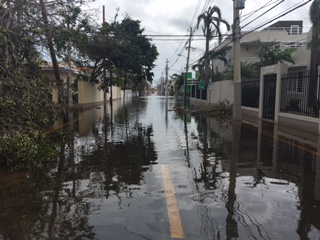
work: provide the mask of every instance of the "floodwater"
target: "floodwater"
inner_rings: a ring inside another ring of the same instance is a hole
[[[20,240],[29,239],[134,239],[211,239],[319,239],[320,235],[320,144],[317,135],[307,138],[295,135],[279,127],[266,122],[261,122],[257,124],[224,122],[209,118],[186,115],[173,111],[176,101],[155,96],[151,96],[124,103],[115,100],[112,111],[108,105],[106,118],[103,108],[96,108],[77,114],[73,123],[67,126],[73,133],[67,144],[61,146],[61,154],[54,169],[39,171],[17,172],[1,172],[0,177],[0,239]]]

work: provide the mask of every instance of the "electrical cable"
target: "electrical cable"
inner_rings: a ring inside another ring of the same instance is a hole
[[[266,11],[262,14],[252,20],[244,25],[245,26],[240,27],[242,28],[246,27],[248,25],[264,15],[270,11],[278,6],[282,3],[284,2],[284,0],[280,0],[282,1],[278,3],[274,6]]]
[[[247,14],[242,16],[243,17],[247,17],[241,20],[242,21],[244,21],[250,17],[254,14],[258,12],[260,10],[261,10],[266,7],[270,5],[271,5],[274,0],[270,0],[270,1],[266,3],[266,4],[259,8]],[[278,0],[277,0],[275,1],[280,1]]]
[[[250,31],[249,31],[245,34],[240,37],[242,37],[248,35],[248,34],[253,32],[262,27],[278,19],[299,8],[300,8],[305,5],[312,1],[313,0],[307,0],[307,2],[305,2],[299,5],[288,11],[281,14],[281,15],[274,18],[262,24]],[[303,2],[302,0],[301,2]]]

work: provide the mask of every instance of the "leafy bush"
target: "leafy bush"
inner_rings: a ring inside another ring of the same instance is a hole
[[[39,131],[30,130],[29,132],[12,131],[8,131],[7,133],[0,137],[0,167],[9,168],[30,168],[44,163],[54,159],[57,154],[56,147],[49,137]]]
[[[299,105],[301,100],[299,99],[291,98],[293,99],[290,99],[288,104],[286,106],[286,108],[285,106],[286,111],[299,111],[300,109]]]
[[[30,74],[30,69],[27,69],[23,66],[8,69],[7,73],[2,75],[4,77],[0,79],[0,166],[13,168],[30,167],[43,162],[51,158],[55,153],[55,147],[50,140],[44,133],[56,118],[57,114],[52,102],[49,88],[43,78],[34,71]]]

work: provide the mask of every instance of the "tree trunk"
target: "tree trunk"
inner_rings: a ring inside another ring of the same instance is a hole
[[[68,120],[68,114],[66,111],[66,107],[64,94],[63,83],[60,77],[59,68],[57,60],[53,43],[53,39],[51,31],[49,24],[46,8],[44,2],[44,0],[40,0],[41,9],[43,21],[44,22],[45,32],[47,40],[53,67],[55,79],[56,79],[56,83],[58,91],[60,103],[62,108],[64,120]]]

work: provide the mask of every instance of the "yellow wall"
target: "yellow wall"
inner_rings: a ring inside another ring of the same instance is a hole
[[[103,101],[103,91],[98,89],[98,84],[93,84],[84,80],[78,80],[78,104],[85,104],[90,103],[99,102]]]
[[[90,103],[103,102],[104,98],[103,97],[103,90],[99,90],[98,88],[98,84],[94,84],[94,85],[89,82],[82,80],[78,80],[78,104],[86,104]],[[112,86],[112,92],[114,101],[116,99],[122,98],[121,97],[121,91],[120,87]],[[109,89],[109,92],[106,97],[108,102],[110,97],[110,93],[111,89]]]

